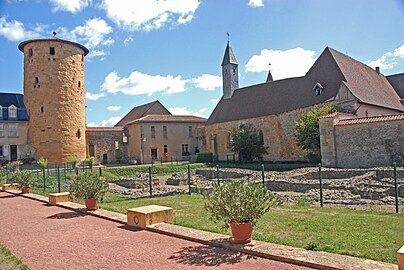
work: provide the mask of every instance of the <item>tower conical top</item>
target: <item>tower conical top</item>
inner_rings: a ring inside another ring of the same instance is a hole
[[[231,47],[229,42],[228,40],[224,56],[222,63],[222,66],[229,64],[238,64],[238,63]]]

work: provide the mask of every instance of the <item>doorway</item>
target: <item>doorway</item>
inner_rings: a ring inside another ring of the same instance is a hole
[[[157,160],[157,148],[152,148],[151,151],[151,156],[152,160]]]
[[[108,158],[107,154],[103,154],[102,163],[103,165],[104,163],[104,165],[108,163]]]
[[[18,156],[17,153],[17,145],[10,145],[10,160],[12,161],[16,161]]]

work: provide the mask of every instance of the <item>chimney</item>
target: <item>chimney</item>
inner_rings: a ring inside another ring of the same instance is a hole
[[[267,77],[266,82],[270,82],[273,81],[273,77],[271,73],[271,71],[269,71]]]
[[[377,74],[380,74],[380,67],[378,66],[376,67],[375,68],[376,73],[377,71]]]

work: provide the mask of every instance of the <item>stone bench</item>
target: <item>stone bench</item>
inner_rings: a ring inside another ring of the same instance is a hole
[[[398,260],[398,270],[404,270],[404,246],[403,246],[398,250],[397,254]]]
[[[57,193],[49,194],[48,196],[49,204],[54,205],[61,202],[67,202],[71,201],[71,196],[70,192],[60,192],[62,193]]]
[[[146,206],[133,208],[127,210],[127,225],[132,226],[144,228],[150,225],[158,223],[166,223],[173,224],[173,208],[155,205],[150,205]]]
[[[2,189],[1,189],[2,191],[13,190],[18,190],[18,184],[2,184]]]

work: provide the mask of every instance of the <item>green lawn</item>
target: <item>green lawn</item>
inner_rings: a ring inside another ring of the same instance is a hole
[[[402,231],[404,227],[404,215],[386,213],[375,211],[364,211],[336,208],[322,208],[311,206],[279,206],[263,217],[258,223],[254,230],[253,239],[304,248],[311,245],[323,251],[349,255],[392,263],[397,263],[396,252],[404,243],[404,235]],[[108,194],[100,206],[105,209],[122,213],[126,213],[129,208],[153,204],[173,207],[175,217],[174,222],[178,225],[219,233],[224,233],[209,218],[203,207],[204,203],[202,196],[192,195],[181,195],[134,200],[125,198],[112,194]]]
[[[14,256],[10,251],[9,249],[5,247],[0,245],[0,269],[3,270],[24,270],[28,269],[28,267],[22,263],[22,261]]]

